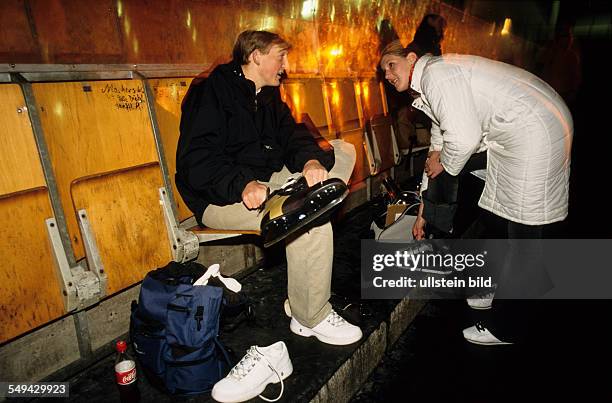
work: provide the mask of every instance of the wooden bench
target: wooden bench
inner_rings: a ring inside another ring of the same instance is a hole
[[[382,83],[378,82],[374,76],[369,78],[362,78],[358,80],[358,90],[366,121],[372,117],[387,114]]]
[[[379,172],[387,171],[398,165],[401,160],[401,156],[398,147],[396,138],[392,124],[391,118],[388,116],[378,115],[370,118],[368,128],[372,136],[372,140],[374,144],[374,150],[375,156],[380,162]]]
[[[351,78],[326,78],[325,83],[325,95],[330,108],[332,126],[339,138],[339,133],[365,127],[360,97],[356,90],[357,82]]]
[[[160,205],[159,188],[164,187],[143,84],[140,80],[114,80],[108,81],[38,83],[32,85],[38,104],[40,116],[60,199],[66,215],[67,228],[77,260],[86,257],[90,269],[101,267],[108,279],[107,288],[101,291],[102,296],[117,292],[141,280],[147,271],[167,264],[172,258],[171,247],[165,228],[164,216]],[[94,241],[98,251],[91,249]],[[85,233],[88,227],[93,234]]]
[[[358,128],[357,129],[349,130],[340,133],[339,138],[353,145],[356,151],[356,159],[355,166],[348,184],[349,185],[350,193],[341,209],[344,212],[348,211],[370,199],[370,176],[372,175],[375,164],[368,140],[365,136],[364,129]]]
[[[388,176],[394,177],[394,167],[400,163],[401,157],[390,116],[377,115],[369,119],[368,124],[368,134],[372,140],[374,157],[377,162],[376,171],[371,184],[372,187],[371,192],[372,195],[377,195],[380,190],[380,184],[383,179]]]
[[[155,104],[155,109],[165,156],[165,162],[168,168],[169,175],[174,197],[177,206],[178,214],[178,220],[182,221],[192,216],[193,214],[184,203],[176,187],[174,175],[176,171],[176,154],[180,130],[179,129],[181,114],[181,103],[188,90],[193,78],[165,78],[161,79],[152,79],[149,82],[154,94]]]
[[[331,126],[331,118],[328,101],[324,94],[324,82],[322,78],[296,75],[292,74],[290,79],[283,81],[281,88],[281,92],[283,99],[289,106],[297,123],[303,123],[302,117],[305,113],[309,116],[314,126],[321,135],[328,140],[336,138],[336,135]]]
[[[189,231],[197,235],[201,243],[222,239],[223,239],[245,235],[250,235],[259,236],[261,231],[255,230],[225,230],[215,229],[203,226],[197,225],[188,228],[188,232]]]
[[[62,316],[65,312],[60,283],[56,277],[53,254],[45,221],[53,216],[49,195],[28,113],[20,87],[15,84],[0,84],[0,223],[0,258],[2,262],[0,272],[0,344]]]
[[[158,189],[164,186],[158,161],[140,165],[78,178],[72,181],[70,190],[74,210],[78,214],[85,214],[92,234],[95,238],[101,266],[108,278],[106,293],[110,295],[141,281],[149,270],[163,266],[173,259],[167,236],[163,213],[159,203]],[[91,263],[92,256],[88,256]]]

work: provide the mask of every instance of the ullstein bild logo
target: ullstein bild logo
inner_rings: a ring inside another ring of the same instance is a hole
[[[462,298],[489,293],[495,287],[497,299],[612,299],[612,272],[609,268],[612,239],[438,239],[415,241],[392,240],[383,242],[364,238],[361,242],[361,295],[363,299],[398,299],[408,296],[421,299],[442,298]]]

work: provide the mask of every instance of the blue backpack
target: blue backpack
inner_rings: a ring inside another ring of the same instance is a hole
[[[172,262],[166,266],[148,273],[142,283],[138,303],[132,302],[130,330],[136,357],[143,371],[152,384],[172,394],[193,395],[210,391],[216,382],[225,376],[231,364],[226,350],[218,339],[220,310],[223,302],[223,288],[209,285],[193,286],[193,282],[203,275],[207,268],[195,262],[183,264]]]

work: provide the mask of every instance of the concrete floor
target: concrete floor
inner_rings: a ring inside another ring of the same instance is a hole
[[[436,300],[429,303],[419,314],[351,401],[353,403],[378,402],[528,402],[574,401],[587,402],[612,401],[608,367],[611,360],[609,313],[612,304],[608,301],[551,301],[547,306],[548,317],[541,319],[540,332],[532,332],[530,339],[523,344],[507,346],[478,346],[465,341],[460,331],[488,312],[471,310],[463,300]]]
[[[286,342],[295,371],[285,382],[285,390],[282,401],[293,402],[328,401],[333,398],[336,402],[347,401],[357,390],[383,356],[388,344],[395,340],[417,313],[413,306],[422,304],[398,304],[399,301],[373,301],[362,304],[333,295],[331,301],[335,309],[351,322],[360,325],[365,337],[359,342],[349,346],[332,346],[321,343],[315,339],[297,336],[289,331],[289,318],[284,315],[283,302],[286,297],[286,269],[283,264],[254,272],[242,280],[243,289],[253,302],[256,316],[254,323],[245,322],[232,332],[220,332],[220,340],[233,351],[235,361],[241,358],[250,345],[267,346],[279,340]],[[114,356],[108,356],[69,380],[70,384],[70,397],[62,400],[69,402],[113,402],[119,399],[114,377]],[[154,388],[141,374],[138,379],[142,402],[171,402],[175,401],[202,402],[212,401],[209,394],[188,398],[169,396]],[[272,397],[279,392],[279,385],[269,385],[265,392],[266,396]]]

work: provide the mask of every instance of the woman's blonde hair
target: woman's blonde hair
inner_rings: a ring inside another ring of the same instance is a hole
[[[389,55],[393,55],[403,57],[405,57],[409,54],[401,43],[399,39],[398,39],[388,43],[383,49],[380,58],[382,59],[384,56]]]
[[[393,55],[401,57],[406,57],[410,53],[416,53],[417,57],[421,57],[424,53],[420,47],[414,42],[412,42],[404,48],[399,39],[391,42],[384,47],[381,53],[380,59],[382,62],[382,58],[387,55]]]

